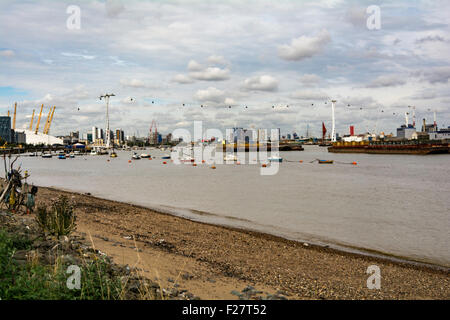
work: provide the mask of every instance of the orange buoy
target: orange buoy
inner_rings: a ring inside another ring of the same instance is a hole
[[[166,160],[165,162],[164,160],[163,164],[167,164]]]
[[[150,160],[152,160],[152,158],[147,158]]]
[[[129,160],[128,159],[128,163],[131,163],[133,161]]]
[[[193,163],[192,166],[197,166],[197,164],[195,163]]]
[[[357,165],[357,162],[354,162],[351,164],[356,165]]]
[[[216,169],[216,166],[212,166],[211,169]]]
[[[303,160],[298,161],[301,163],[303,163]]]
[[[267,164],[262,164],[262,167],[265,167],[263,168],[267,167]]]
[[[240,165],[241,163],[240,162],[236,162],[236,165]]]
[[[205,160],[202,160],[202,163],[205,163]]]

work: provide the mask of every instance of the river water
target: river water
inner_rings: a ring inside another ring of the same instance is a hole
[[[280,152],[281,157],[293,162],[282,162],[276,175],[260,175],[260,165],[217,164],[214,171],[207,164],[189,165],[162,164],[161,157],[165,153],[158,150],[146,150],[153,156],[153,160],[143,159],[129,163],[130,152],[121,151],[118,158],[109,160],[107,156],[79,156],[74,159],[43,159],[39,157],[22,157],[16,162],[31,173],[30,181],[35,184],[80,192],[88,192],[99,197],[141,205],[195,220],[244,228],[273,234],[296,240],[328,245],[349,250],[367,250],[412,260],[450,267],[450,155],[415,156],[405,155],[331,154],[324,148],[316,146],[305,146],[305,152]],[[309,163],[316,158],[335,160],[334,164]],[[357,165],[346,164],[355,161]]]

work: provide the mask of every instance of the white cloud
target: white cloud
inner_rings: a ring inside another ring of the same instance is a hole
[[[376,88],[391,87],[398,86],[406,84],[406,80],[403,78],[399,76],[393,75],[383,75],[378,77],[371,82],[365,87],[370,88]]]
[[[220,81],[229,79],[229,70],[227,69],[223,69],[216,67],[208,67],[204,69],[203,70],[189,73],[190,77],[197,80],[212,81]]]
[[[214,102],[218,103],[224,101],[225,95],[224,91],[218,89],[214,87],[210,87],[204,90],[198,90],[195,95],[194,98],[202,102]]]
[[[314,86],[318,84],[321,80],[320,76],[319,76],[315,74],[305,74],[300,77],[300,82],[305,86]]]
[[[439,67],[435,67],[423,70],[423,71],[418,72],[418,74],[422,75],[423,79],[433,84],[443,83],[447,83],[449,81],[450,77],[450,66],[443,66]]]
[[[201,64],[194,60],[190,60],[187,67],[188,70],[193,72],[198,71],[200,71],[204,69],[204,68]]]
[[[281,58],[287,60],[291,60],[296,61],[311,57],[317,54],[322,51],[326,44],[330,42],[331,38],[327,30],[322,30],[318,35],[314,37],[302,36],[291,41],[290,45],[283,45],[278,48],[278,53]]]
[[[181,84],[187,84],[195,82],[193,80],[193,79],[186,75],[182,74],[176,74],[172,79],[172,81]]]
[[[297,90],[291,94],[291,98],[297,99],[300,100],[325,100],[329,99],[329,96],[324,92],[317,90]]]
[[[208,61],[210,64],[217,65],[228,65],[229,63],[223,56],[217,55],[210,55],[212,56],[208,57]]]
[[[108,17],[116,17],[126,10],[124,6],[120,0],[107,0],[105,4],[105,6],[106,12]]]
[[[90,55],[81,54],[66,52],[62,52],[61,55],[68,57],[82,58],[88,60],[92,60],[96,58],[96,56]]]
[[[137,79],[121,79],[120,82],[121,85],[125,87],[138,88],[154,88],[155,86],[148,84],[141,80]]]
[[[269,75],[260,75],[262,76],[257,76],[246,79],[245,80],[243,84],[243,88],[246,90],[253,91],[274,91],[278,90],[278,84],[279,84],[278,80],[273,77]]]

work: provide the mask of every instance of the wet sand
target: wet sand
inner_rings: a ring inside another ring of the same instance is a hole
[[[237,292],[250,285],[266,294],[278,293],[290,299],[450,299],[449,271],[391,261],[381,258],[369,257],[301,243],[266,234],[191,221],[130,204],[101,199],[87,195],[40,187],[36,204],[49,203],[59,195],[66,195],[75,203],[77,218],[77,232],[86,234],[91,237],[95,247],[108,254],[117,263],[138,267],[146,277],[159,280],[163,285],[169,284],[186,289],[203,299],[238,299]],[[369,275],[365,272],[370,265],[377,265],[381,271],[381,290],[367,289],[367,281]]]

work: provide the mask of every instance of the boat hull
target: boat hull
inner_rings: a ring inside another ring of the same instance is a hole
[[[448,144],[431,144],[380,144],[358,145],[344,146],[346,145],[334,145],[328,148],[328,152],[337,153],[355,153],[378,154],[405,154],[418,155],[441,154],[449,153],[449,148]]]

